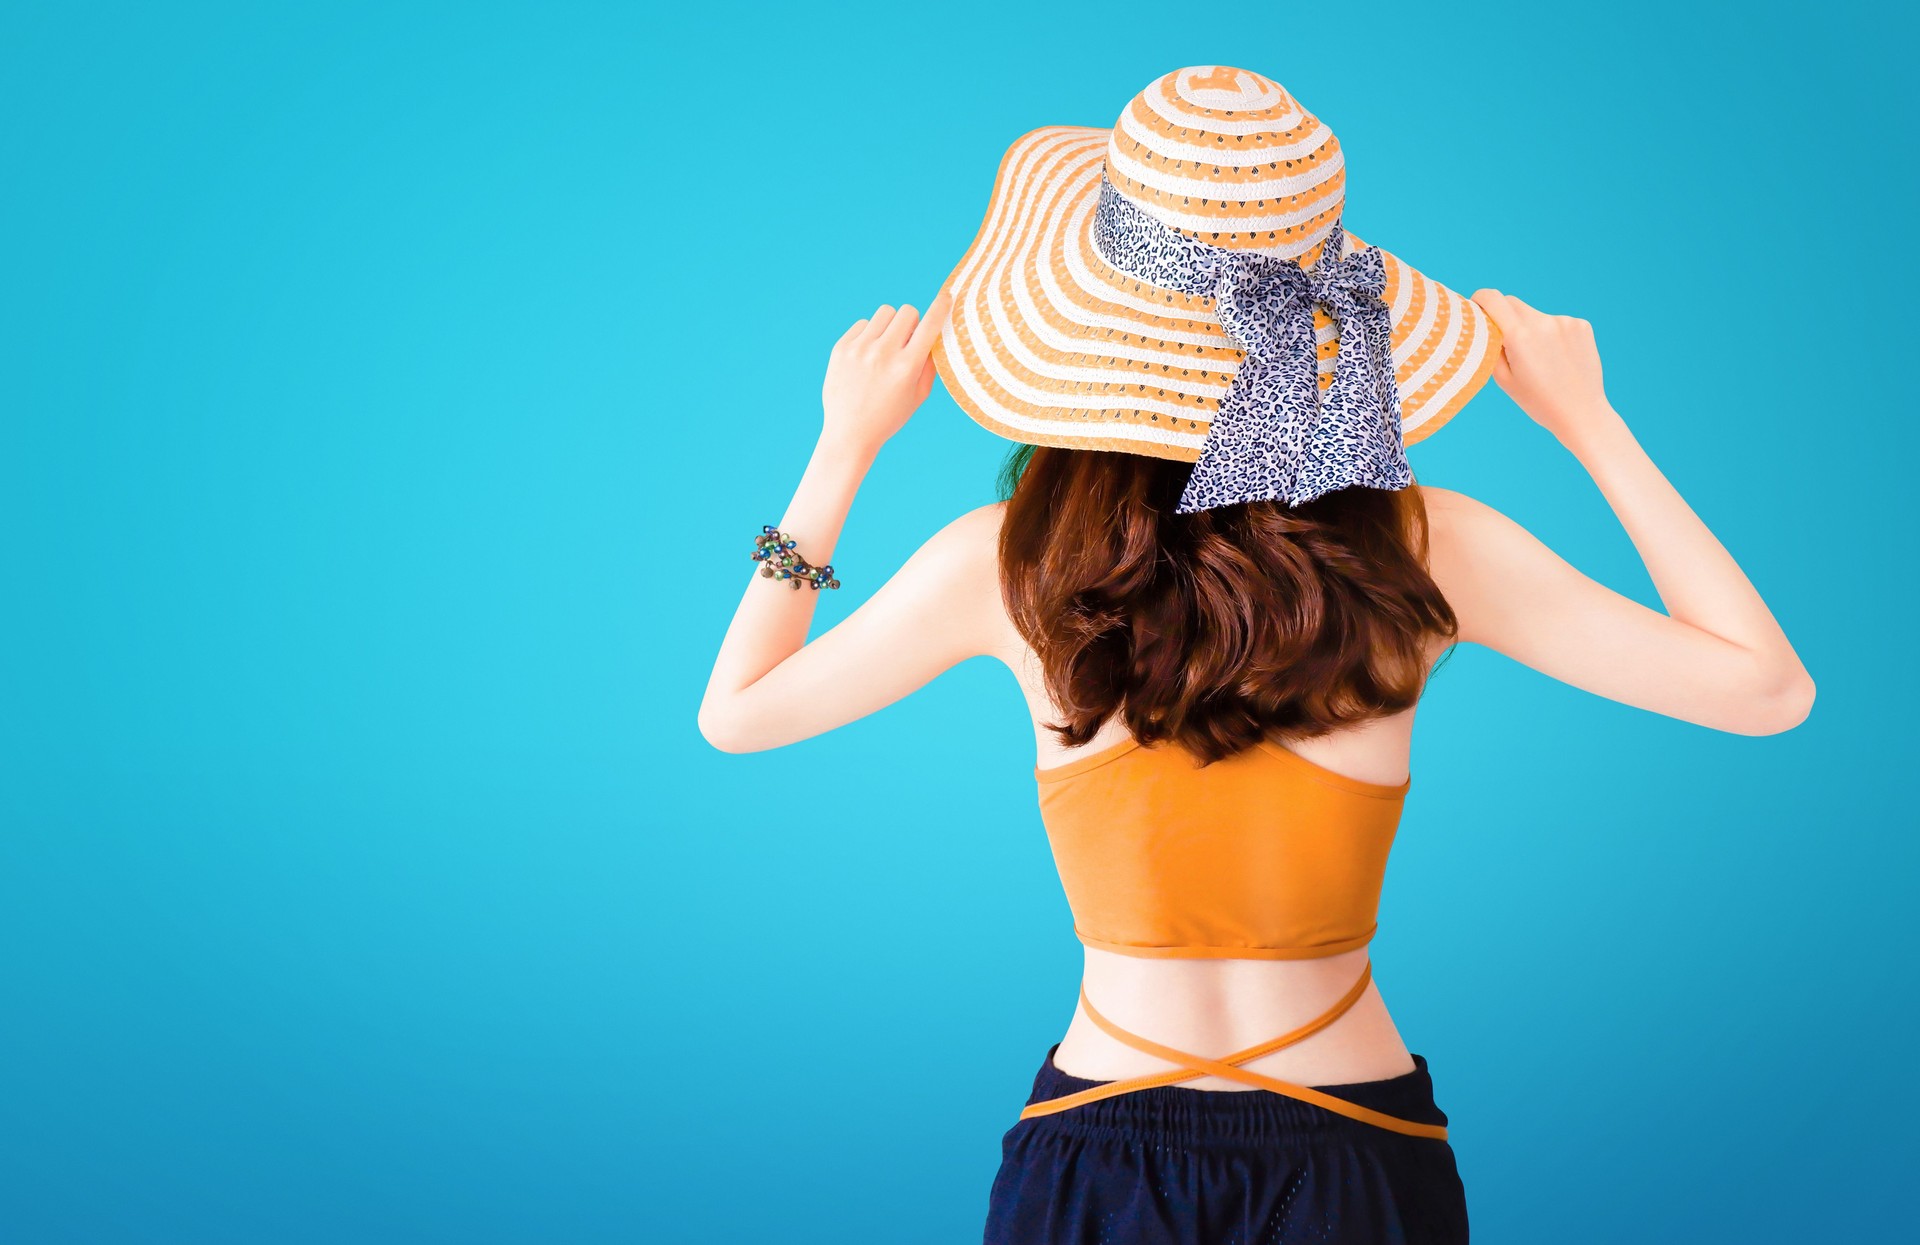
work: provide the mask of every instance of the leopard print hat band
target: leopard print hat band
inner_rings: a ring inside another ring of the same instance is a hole
[[[1260,495],[1296,501],[1353,483],[1393,488],[1405,469],[1404,449],[1438,429],[1486,383],[1498,351],[1497,330],[1476,304],[1344,228],[1344,155],[1334,134],[1277,83],[1246,70],[1208,65],[1166,73],[1134,98],[1111,129],[1057,125],[1026,133],[1005,152],[980,231],[946,283],[955,306],[933,356],[949,392],[970,417],[1003,437],[1025,443],[1138,453],[1196,463],[1181,510],[1202,509]],[[1308,309],[1313,319],[1314,368],[1303,362]],[[1318,384],[1317,410],[1305,401],[1307,375]],[[1175,276],[1168,256],[1188,256]]]
[[[1223,396],[1176,509],[1183,514],[1245,501],[1275,500],[1295,505],[1348,486],[1402,489],[1414,480],[1400,439],[1401,411],[1392,364],[1390,311],[1383,300],[1386,270],[1378,252],[1367,247],[1343,254],[1344,232],[1336,220],[1312,269],[1268,253],[1219,247],[1172,228],[1131,203],[1102,176],[1092,227],[1094,249],[1112,267],[1162,289],[1210,297],[1225,335],[1243,354],[1242,363]],[[1324,308],[1335,326],[1336,352],[1331,382],[1323,393],[1320,386],[1315,307]]]

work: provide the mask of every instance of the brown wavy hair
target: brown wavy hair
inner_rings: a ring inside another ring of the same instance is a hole
[[[1174,740],[1208,764],[1274,735],[1304,739],[1413,706],[1426,684],[1425,643],[1431,635],[1457,638],[1457,619],[1427,570],[1427,515],[1419,489],[1345,488],[1296,507],[1270,501],[1243,503],[1191,514],[1174,513],[1192,464],[1137,454],[1019,444],[1002,467],[999,492],[1007,504],[999,541],[1001,589],[1014,624],[1040,657],[1046,685],[1066,720],[1047,724],[1065,747],[1085,745],[1114,712],[1142,744]]]

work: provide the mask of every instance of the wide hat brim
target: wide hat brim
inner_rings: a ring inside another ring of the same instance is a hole
[[[1244,356],[1223,332],[1210,297],[1184,295],[1145,284],[1103,262],[1090,232],[1111,130],[1088,127],[1046,127],[1020,137],[1003,156],[986,215],[976,238],[945,284],[953,299],[950,321],[932,352],[939,374],[957,403],[979,424],[1012,441],[1045,446],[1115,450],[1196,462],[1215,413]],[[1500,349],[1498,330],[1479,306],[1383,249],[1394,363],[1401,402],[1403,444],[1412,445],[1440,428],[1487,382]],[[1321,385],[1330,384],[1338,342],[1333,320],[1317,307]],[[1344,254],[1366,244],[1347,229]],[[1321,248],[1318,243],[1298,259],[1310,268]]]

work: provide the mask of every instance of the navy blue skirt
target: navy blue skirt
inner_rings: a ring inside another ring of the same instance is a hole
[[[1202,1090],[1162,1085],[1017,1122],[1002,1138],[1003,1160],[990,1192],[985,1245],[1442,1245],[1469,1240],[1464,1191],[1449,1142],[1397,1133],[1271,1091]],[[1413,1053],[1416,1070],[1395,1078],[1313,1087],[1359,1105],[1415,1121],[1445,1125],[1424,1057]],[[1053,1065],[1054,1045],[1035,1078],[1029,1104],[1105,1084],[1068,1075]]]

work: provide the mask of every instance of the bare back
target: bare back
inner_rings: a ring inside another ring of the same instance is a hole
[[[1101,1011],[1119,1024],[1185,1050],[1226,1052],[1240,1049],[1320,1015],[1349,988],[1368,957],[1367,948],[1307,960],[1142,959],[1084,947],[1086,994],[1101,999]],[[1247,1070],[1311,1086],[1383,1079],[1413,1071],[1415,1064],[1392,1021],[1376,983],[1335,1023],[1297,1044],[1244,1064]],[[1407,778],[1415,708],[1325,736],[1289,744],[1289,749],[1334,772],[1371,782],[1395,785]],[[996,593],[990,652],[1012,671],[1029,709],[1039,768],[1051,768],[1129,737],[1124,722],[1111,717],[1087,746],[1065,749],[1042,723],[1059,720],[1058,710],[1045,688],[1038,655],[1019,634]],[[1063,1072],[1090,1079],[1111,1080],[1165,1070],[1169,1065],[1122,1044],[1095,1026],[1077,1005],[1054,1060]],[[1246,1085],[1207,1075],[1184,1083],[1196,1089],[1250,1090]],[[997,542],[998,525],[981,523],[974,538]],[[1446,648],[1436,640],[1428,654],[1429,668]]]

